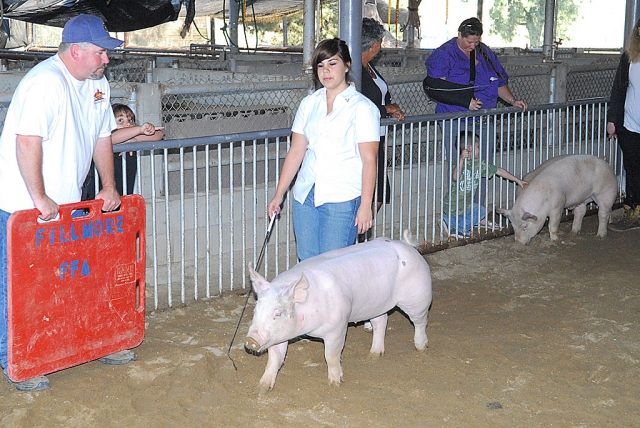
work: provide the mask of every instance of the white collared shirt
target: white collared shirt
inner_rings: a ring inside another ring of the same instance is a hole
[[[336,96],[331,113],[327,114],[326,88],[322,88],[303,99],[298,109],[292,128],[292,132],[304,135],[308,144],[306,153],[293,190],[294,199],[302,204],[315,183],[315,207],[330,202],[345,202],[362,195],[362,171],[363,165],[360,155],[358,144],[380,140],[380,114],[378,108],[367,98],[357,91],[354,85],[350,84],[348,88]]]

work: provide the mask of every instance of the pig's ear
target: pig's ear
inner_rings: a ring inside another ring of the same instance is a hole
[[[499,208],[498,209],[497,207],[496,212],[508,218],[510,218],[511,214],[511,210]]]
[[[522,219],[523,221],[527,221],[529,220],[534,221],[534,222],[538,220],[537,216],[534,215],[528,212],[524,212]]]
[[[308,290],[309,284],[306,277],[303,273],[301,277],[293,286],[292,289],[293,299],[294,303],[302,303],[306,302],[308,295]]]
[[[263,291],[269,287],[270,283],[263,277],[257,272],[253,268],[252,263],[249,263],[248,266],[250,277],[253,287],[254,291],[259,294]]]

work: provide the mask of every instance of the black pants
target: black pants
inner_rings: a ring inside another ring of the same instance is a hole
[[[381,136],[379,146],[377,161],[377,178],[376,189],[377,197],[376,199],[378,203],[383,203],[390,204],[390,193],[391,191],[389,183],[388,177],[385,177],[386,168],[387,168],[385,157],[386,146],[385,141],[385,137]],[[385,186],[383,189],[383,185]]]
[[[634,208],[640,204],[640,134],[628,130],[624,127],[621,131],[617,131],[618,143],[623,153],[623,164],[626,174],[626,195],[624,203]]]
[[[114,153],[114,169],[115,181],[117,190],[120,195],[131,194],[134,192],[134,187],[137,170],[137,153],[135,152],[131,155],[127,152],[123,152],[121,157],[119,153]],[[82,200],[91,200],[95,199],[95,180],[94,163],[92,162],[88,175],[84,183],[82,193]],[[123,156],[126,156],[126,193],[123,192],[123,177],[122,173],[123,169],[122,164]],[[100,189],[103,187],[100,183]]]

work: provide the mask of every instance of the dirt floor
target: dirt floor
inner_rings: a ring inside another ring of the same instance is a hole
[[[22,394],[6,383],[0,384],[0,427],[336,427],[623,427],[640,426],[639,386],[640,382],[640,230],[610,234],[603,240],[595,238],[596,218],[585,219],[585,235],[568,237],[569,223],[561,224],[561,242],[552,246],[545,228],[527,247],[516,244],[511,236],[427,255],[432,270],[434,299],[429,318],[429,349],[421,353],[413,348],[413,330],[408,319],[396,310],[390,317],[384,357],[377,359],[368,358],[371,336],[360,325],[350,327],[343,355],[344,382],[339,388],[328,386],[322,342],[301,340],[292,344],[273,391],[261,398],[255,394],[268,357],[245,353],[242,343],[252,316],[253,303],[246,312],[231,354],[237,366],[237,372],[226,352],[245,298],[237,295],[197,302],[186,307],[148,313],[146,339],[136,350],[139,360],[126,366],[114,367],[92,362],[49,375],[52,390]]]

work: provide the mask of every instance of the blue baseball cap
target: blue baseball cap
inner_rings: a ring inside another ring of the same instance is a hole
[[[62,34],[62,43],[77,43],[88,42],[105,49],[115,49],[125,42],[110,36],[103,21],[99,18],[93,15],[81,14],[70,19],[65,25]]]

